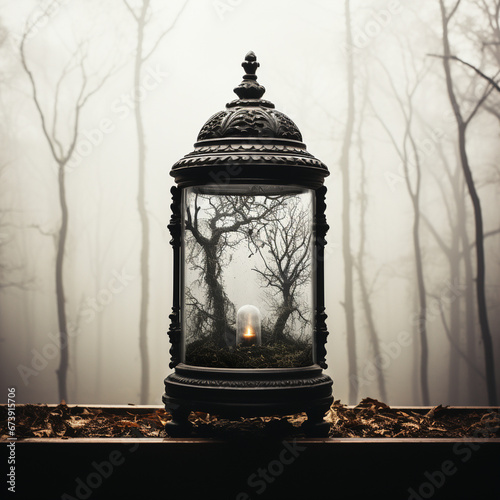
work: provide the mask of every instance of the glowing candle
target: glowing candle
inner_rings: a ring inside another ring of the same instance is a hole
[[[255,344],[256,342],[256,336],[254,330],[248,325],[245,330],[243,334],[243,340],[242,344],[246,346],[250,346]]]
[[[261,345],[261,318],[259,309],[252,305],[245,305],[238,310],[237,317],[237,345],[248,347],[256,345],[257,346]]]

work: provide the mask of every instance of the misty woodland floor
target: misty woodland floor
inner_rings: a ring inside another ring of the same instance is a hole
[[[492,408],[451,408],[439,406],[429,409],[411,409],[391,408],[382,402],[366,397],[355,407],[348,407],[336,400],[326,417],[331,424],[329,437],[351,438],[429,438],[500,437],[500,411]],[[63,403],[57,406],[37,405],[19,405],[16,409],[16,434],[18,438],[49,437],[68,439],[74,437],[167,437],[163,426],[171,419],[166,410],[140,407],[104,408],[67,405]],[[193,427],[193,436],[208,438],[250,438],[271,436],[286,437],[304,436],[299,426],[307,419],[305,413],[281,417],[261,417],[226,420],[201,412],[193,412],[190,417]],[[6,405],[1,405],[0,410],[0,437],[7,438]]]

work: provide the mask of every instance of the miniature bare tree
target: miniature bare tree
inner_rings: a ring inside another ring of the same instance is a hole
[[[225,292],[223,282],[223,270],[226,260],[231,258],[230,251],[255,231],[257,225],[264,223],[275,214],[278,206],[282,203],[281,199],[265,198],[261,201],[255,196],[235,196],[229,195],[217,196],[195,193],[192,206],[187,207],[185,226],[187,233],[186,246],[190,252],[186,257],[187,263],[199,272],[201,282],[205,288],[205,303],[200,303],[191,296],[189,305],[198,311],[198,320],[203,317],[210,322],[210,334],[213,341],[222,348],[226,345],[226,335],[234,321],[228,318],[235,316],[228,313],[234,309]],[[203,220],[199,216],[203,202]],[[196,244],[190,243],[191,236]]]
[[[271,341],[276,342],[288,341],[285,328],[290,319],[294,314],[302,320],[302,325],[310,324],[305,305],[300,300],[303,289],[311,280],[311,246],[312,228],[307,224],[309,208],[302,205],[301,200],[291,197],[275,212],[273,218],[266,224],[261,226],[252,241],[261,258],[262,268],[254,267],[253,269],[259,276],[263,286],[268,291],[267,295],[276,315],[276,320],[271,331]]]

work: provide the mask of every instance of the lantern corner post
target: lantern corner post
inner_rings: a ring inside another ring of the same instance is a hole
[[[180,299],[181,273],[180,264],[181,266],[181,235],[182,231],[181,216],[181,189],[174,185],[171,189],[172,198],[171,211],[171,218],[168,227],[171,237],[170,243],[173,250],[173,282],[172,305],[171,315],[169,315],[170,323],[168,334],[171,346],[170,351],[170,362],[169,367],[174,368],[181,362],[182,352],[181,308]]]
[[[169,367],[174,368],[181,363],[183,346],[182,343],[181,308],[180,290],[181,284],[181,240],[182,236],[181,207],[182,189],[177,186],[173,186],[170,191],[172,196],[171,211],[171,216],[168,228],[171,235],[170,243],[173,250],[173,278],[172,311],[169,316],[170,324],[168,334],[171,347],[169,351],[170,357]],[[165,392],[162,398],[166,411],[170,413],[172,417],[170,421],[166,423],[165,429],[168,434],[173,437],[188,436],[191,432],[192,424],[187,420],[191,410],[186,406],[185,402],[171,397]],[[168,376],[164,383],[168,384],[167,383]]]
[[[326,193],[327,189],[324,185],[316,190],[315,225],[316,257],[316,322],[314,334],[315,338],[314,344],[316,349],[315,358],[316,363],[325,370],[328,366],[326,362],[326,346],[327,338],[329,334],[326,323],[327,317],[325,303],[325,281],[324,277],[325,269],[325,257],[326,235],[329,229],[329,226],[326,219]]]

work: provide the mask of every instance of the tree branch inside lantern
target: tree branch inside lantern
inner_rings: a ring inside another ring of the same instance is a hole
[[[184,252],[185,270],[184,299],[186,346],[186,362],[196,365],[230,367],[271,367],[304,366],[312,364],[311,342],[312,328],[312,194],[306,190],[289,194],[215,194],[191,187],[186,194],[184,225]],[[262,312],[262,345],[247,347],[236,345],[236,310],[245,303],[251,303]]]

